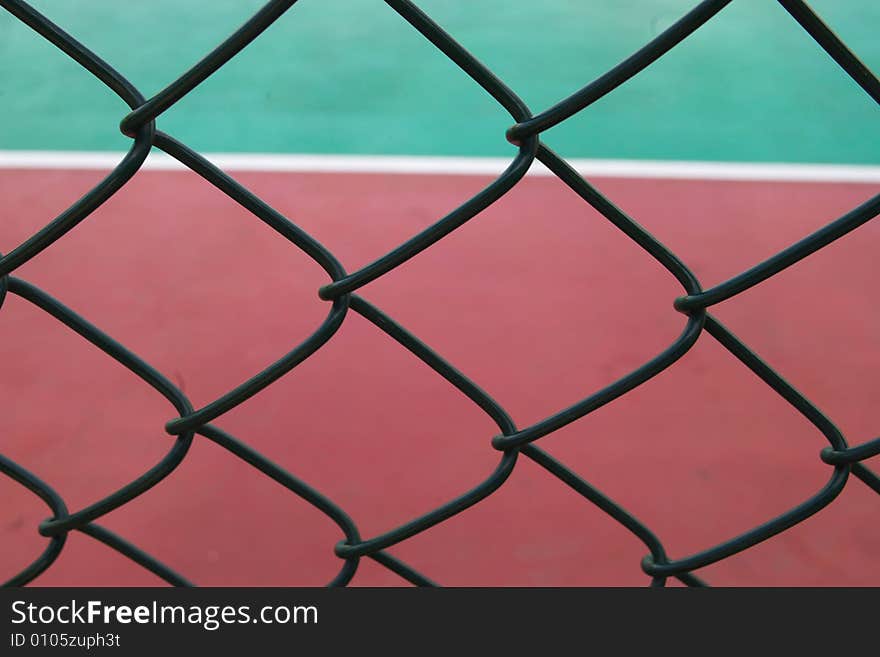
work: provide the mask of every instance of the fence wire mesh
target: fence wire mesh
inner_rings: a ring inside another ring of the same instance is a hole
[[[504,484],[522,454],[628,529],[649,551],[640,564],[653,586],[663,586],[671,576],[692,587],[706,584],[692,572],[745,550],[796,525],[832,503],[853,475],[880,495],[880,478],[860,462],[880,453],[880,437],[851,447],[832,422],[706,310],[711,306],[742,293],[876,217],[880,211],[880,193],[814,233],[733,278],[706,290],[682,261],[598,191],[540,139],[541,133],[575,115],[649,66],[719,13],[732,0],[705,0],[627,59],[568,97],[537,115],[508,87],[413,3],[406,0],[384,1],[507,110],[515,123],[505,136],[519,151],[506,170],[493,182],[448,215],[372,263],[351,273],[319,242],[192,149],[156,128],[156,119],[237,54],[293,6],[297,0],[275,0],[265,5],[229,38],[149,100],[111,66],[28,4],[17,0],[0,0],[1,6],[78,63],[119,96],[132,110],[120,123],[120,130],[133,140],[130,150],[107,177],[26,241],[0,257],[0,308],[7,294],[15,294],[37,306],[135,374],[169,401],[178,415],[164,425],[174,440],[165,456],[137,479],[85,508],[70,512],[61,496],[40,478],[6,457],[0,456],[0,471],[41,498],[53,513],[37,529],[49,541],[43,553],[5,584],[19,587],[35,579],[58,559],[71,530],[91,536],[174,585],[190,586],[189,580],[95,521],[148,491],[170,474],[185,459],[196,434],[219,445],[320,510],[336,523],[345,537],[333,548],[342,565],[329,586],[347,585],[355,575],[361,558],[368,557],[415,585],[436,585],[429,579],[385,550],[481,502]],[[536,159],[678,279],[684,292],[673,304],[686,320],[682,334],[660,354],[618,380],[573,405],[527,427],[518,428],[500,405],[451,364],[355,291],[397,267],[469,221],[515,186]],[[176,159],[241,205],[321,266],[331,280],[317,292],[331,307],[325,320],[310,337],[261,372],[202,408],[194,409],[183,392],[149,364],[39,288],[9,274],[52,245],[123,187],[137,172],[154,146]],[[818,455],[830,468],[830,479],[818,492],[787,512],[722,543],[686,557],[671,560],[658,537],[630,513],[537,445],[540,439],[642,385],[682,357],[705,331],[820,430],[830,444]],[[210,423],[282,377],[327,343],[342,325],[350,310],[366,318],[470,399],[498,425],[499,434],[490,441],[501,457],[495,470],[485,481],[432,511],[377,536],[362,538],[354,521],[338,505],[243,442]],[[876,103],[880,104],[880,81],[802,0],[777,0],[790,15]]]

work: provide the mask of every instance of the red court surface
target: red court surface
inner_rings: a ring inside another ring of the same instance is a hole
[[[476,381],[525,426],[587,396],[659,353],[679,335],[686,321],[671,305],[682,290],[672,276],[554,178],[528,178],[492,207],[432,248],[360,292]],[[316,293],[327,277],[307,256],[190,172],[142,172],[90,218],[15,274],[38,285],[133,350],[181,386],[195,405],[207,403],[290,350],[318,326],[329,309]],[[676,559],[717,544],[790,508],[821,488],[831,473],[819,456],[822,434],[705,333],[694,348],[661,376],[538,443],[648,524]],[[488,476],[500,456],[489,444],[497,430],[491,420],[454,388],[365,320],[352,313],[330,343],[288,375],[216,422],[343,506],[367,538],[382,533],[455,497]],[[4,403],[2,452],[55,487],[73,511],[93,502],[148,470],[170,447],[163,425],[176,411],[149,386],[43,312],[10,294],[0,317],[0,389]],[[338,528],[318,511],[224,450],[198,437],[183,464],[153,489],[99,521],[200,585],[322,585],[336,575]],[[770,280],[714,308],[714,314],[828,415],[853,445],[875,437],[880,363],[880,316],[876,278],[880,225],[873,221]],[[527,459],[522,459],[502,489],[468,511],[388,550],[442,585],[647,585],[639,564],[647,549],[621,526]],[[672,249],[710,287],[762,260],[872,196],[875,185],[606,179],[596,185]],[[247,173],[237,178],[325,244],[351,272],[379,256],[477,192],[490,178],[457,176]],[[697,572],[712,585],[880,585],[880,500],[860,482],[852,479],[839,498],[813,518],[754,548]],[[102,177],[98,172],[3,171],[4,251],[25,239]],[[90,538],[74,532],[56,564],[34,582],[43,585],[156,585],[162,581]],[[0,578],[7,578],[31,561],[46,544],[35,528],[49,514],[42,501],[4,477],[0,481]],[[363,559],[355,585],[400,585],[404,580]]]

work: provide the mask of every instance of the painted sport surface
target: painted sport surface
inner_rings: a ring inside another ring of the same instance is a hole
[[[779,7],[758,1],[735,3],[643,74],[545,137],[565,157],[660,161],[658,172],[678,161],[817,163],[835,182],[638,177],[590,177],[597,187],[681,257],[708,288],[763,260],[877,194],[880,180],[880,110]],[[663,269],[556,179],[532,176],[457,232],[360,292],[481,385],[524,427],[596,391],[662,351],[680,333],[685,319],[671,308],[681,286]],[[328,310],[315,294],[327,277],[313,262],[191,172],[143,171],[79,227],[18,271],[154,365],[201,406],[244,380],[312,333]],[[302,3],[160,120],[160,128],[207,152],[513,157],[502,135],[511,122],[496,104],[390,10],[363,2]],[[829,468],[818,459],[822,435],[714,341],[705,336],[682,360],[643,386],[541,441],[540,445],[651,526],[676,558],[717,544],[796,505],[825,484]],[[497,428],[472,403],[368,322],[351,316],[327,347],[217,423],[342,505],[366,537],[382,533],[467,491],[495,468],[499,454],[488,445]],[[169,406],[128,372],[30,304],[10,295],[0,319],[1,390],[6,403],[2,452],[53,485],[74,510],[136,478],[167,451]],[[320,585],[336,574],[339,531],[325,516],[219,448],[198,438],[181,466],[155,488],[100,521],[199,584]],[[875,438],[880,329],[875,264],[880,228],[870,222],[786,271],[712,311],[831,418],[853,445]],[[644,585],[643,544],[597,509],[524,458],[506,484],[483,503],[389,550],[442,585]],[[0,174],[4,252],[23,241],[103,177],[100,171],[59,168],[48,155],[10,151],[120,151],[129,145],[116,129],[125,107],[62,55],[5,14],[0,17],[2,94],[0,147],[8,154]],[[688,2],[547,2],[536,5],[433,2],[420,5],[536,108],[544,108],[608,69],[687,11]],[[456,208],[492,180],[484,175],[248,171],[234,177],[327,246],[353,272]],[[36,5],[151,94],[192,64],[260,5],[252,2],[118,4],[42,2]],[[880,584],[876,495],[856,481],[829,507],[791,530],[698,573],[717,585]],[[73,532],[62,555],[36,584],[152,585],[160,580],[89,538]],[[47,509],[34,495],[0,478],[0,579],[25,566],[46,543],[35,530]],[[813,2],[815,8],[870,68],[880,68],[877,3]],[[397,576],[363,559],[354,584],[398,585]]]

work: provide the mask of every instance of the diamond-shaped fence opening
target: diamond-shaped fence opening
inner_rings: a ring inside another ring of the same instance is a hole
[[[705,584],[692,572],[745,550],[800,523],[833,502],[853,475],[880,495],[880,479],[860,462],[880,453],[880,437],[850,447],[834,423],[711,314],[707,308],[750,289],[876,217],[880,211],[878,194],[800,241],[707,291],[684,262],[596,189],[541,140],[541,133],[577,114],[636,75],[718,15],[731,0],[705,0],[624,61],[552,107],[536,114],[506,85],[409,0],[385,0],[388,5],[502,106],[515,122],[505,136],[518,149],[508,168],[485,188],[431,225],[367,265],[350,272],[326,247],[192,149],[156,128],[158,118],[282,17],[296,0],[271,0],[237,31],[149,100],[106,62],[21,0],[0,0],[0,5],[94,75],[132,108],[119,124],[122,133],[132,138],[131,151],[102,182],[21,244],[0,257],[0,306],[9,293],[24,297],[148,383],[177,410],[164,427],[171,436],[165,456],[135,480],[84,508],[71,511],[51,486],[6,457],[0,457],[0,472],[39,496],[53,513],[37,529],[49,540],[44,552],[7,584],[23,586],[51,566],[62,551],[69,531],[79,530],[171,583],[188,586],[187,580],[132,544],[96,524],[105,514],[148,492],[185,459],[192,440],[210,440],[320,510],[340,528],[340,540],[333,549],[341,561],[332,585],[346,585],[355,575],[361,558],[366,556],[416,585],[434,585],[430,579],[385,551],[479,503],[503,486],[521,458],[529,459],[630,531],[648,551],[640,566],[656,586],[673,577],[690,586]],[[516,186],[537,159],[575,193],[672,274],[682,288],[673,306],[682,314],[680,334],[645,363],[602,388],[528,426],[517,427],[505,409],[463,373],[360,294],[360,290],[457,230]],[[262,371],[197,410],[176,385],[108,335],[32,284],[13,276],[16,269],[57,242],[135,176],[153,146],[167,153],[220,190],[316,262],[329,276],[317,295],[327,302],[327,315],[313,333]],[[677,362],[706,332],[814,426],[829,444],[818,456],[829,466],[825,483],[801,503],[734,538],[674,560],[651,529],[539,446],[545,437],[635,389]],[[384,528],[378,533],[362,537],[355,521],[340,506],[251,447],[211,423],[278,380],[332,340],[351,312],[359,314],[460,392],[492,419],[499,432],[490,442],[498,452],[496,466],[468,490],[400,526]],[[778,0],[785,10],[874,101],[880,103],[880,82],[802,0]]]

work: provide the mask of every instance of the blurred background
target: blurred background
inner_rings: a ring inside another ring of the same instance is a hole
[[[741,180],[627,175],[590,179],[602,192],[678,254],[708,288],[756,264],[876,195],[880,186],[880,109],[779,5],[761,0],[738,0],[636,78],[543,136],[564,158],[731,163],[860,165],[859,176],[780,181],[767,174]],[[643,364],[671,344],[685,324],[671,303],[682,291],[673,277],[558,180],[529,176],[501,200],[433,247],[360,292],[488,391],[522,428],[570,405]],[[156,366],[201,407],[251,376],[311,335],[329,309],[315,294],[327,275],[305,255],[192,172],[144,170],[77,228],[17,271]],[[499,105],[384,3],[370,0],[301,0],[252,44],[158,119],[158,127],[203,153],[355,155],[375,164],[392,155],[512,158],[515,152],[503,137],[512,120]],[[636,390],[540,441],[540,445],[647,523],[675,559],[708,548],[782,513],[821,489],[832,471],[817,458],[826,441],[816,429],[706,334],[680,362]],[[329,344],[278,382],[215,422],[342,505],[367,538],[387,531],[461,494],[487,477],[497,463],[493,422],[455,389],[365,320],[352,314]],[[163,424],[177,412],[140,380],[30,303],[10,294],[0,314],[4,425],[0,451],[55,487],[73,511],[92,503],[148,470],[170,448]],[[232,455],[198,437],[182,465],[158,486],[99,521],[200,585],[321,585],[340,567],[332,551],[340,532],[325,516]],[[879,226],[870,222],[785,272],[713,309],[714,314],[814,403],[857,445],[877,436],[880,311],[876,299]],[[480,505],[388,550],[443,585],[637,585],[649,582],[638,566],[646,548],[616,522],[524,458],[506,484]],[[98,167],[39,165],[40,153],[122,153],[131,144],[117,129],[128,109],[111,91],[8,13],[0,12],[0,192],[3,201],[0,251],[9,252],[107,175]],[[423,0],[418,5],[497,74],[537,113],[599,76],[671,25],[696,3],[684,0],[510,2]],[[265,171],[234,172],[234,177],[323,243],[351,272],[372,261],[454,209],[493,180],[488,174]],[[195,63],[262,5],[252,0],[119,2],[42,0],[33,4],[151,96]],[[880,585],[880,499],[855,479],[828,508],[787,532],[697,573],[713,585]],[[46,585],[154,585],[162,581],[92,539],[74,532],[58,561],[34,583]],[[46,545],[35,529],[48,512],[41,501],[9,479],[0,478],[0,579],[11,577]],[[880,69],[880,3],[815,0],[810,4],[873,71]],[[403,580],[364,559],[353,584],[398,586]]]

